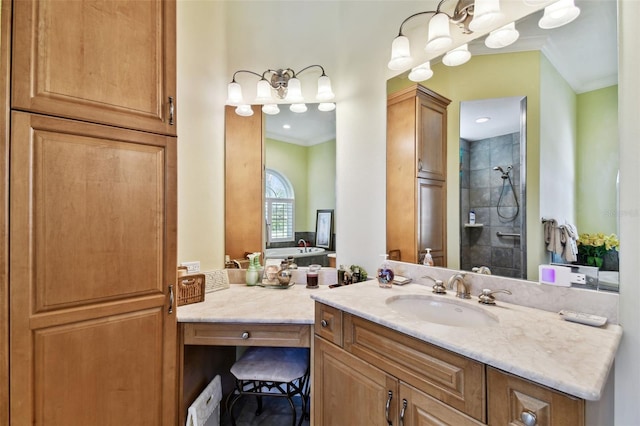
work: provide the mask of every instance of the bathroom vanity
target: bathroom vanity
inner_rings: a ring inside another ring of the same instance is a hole
[[[330,292],[319,293],[312,296],[316,301],[314,348],[314,378],[313,389],[314,423],[318,425],[341,424],[361,425],[376,424],[418,425],[424,424],[477,425],[486,424],[585,425],[585,401],[600,398],[621,337],[621,327],[612,324],[599,328],[562,321],[556,313],[500,302],[495,306],[480,307],[475,297],[471,300],[456,299],[451,291],[442,296],[432,294],[429,287],[417,285],[380,289],[375,282],[367,282]],[[392,301],[405,296],[409,299],[437,303],[439,297],[443,302],[491,319],[487,324],[473,320],[464,326],[454,326],[425,321],[406,311],[394,311]]]

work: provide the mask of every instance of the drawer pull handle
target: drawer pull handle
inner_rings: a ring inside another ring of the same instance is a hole
[[[241,336],[243,340],[247,340],[250,336],[249,332],[248,331],[244,331],[246,332],[243,332]]]
[[[169,125],[174,125],[174,114],[175,110],[174,103],[174,98],[170,96],[168,99],[169,99]]]
[[[327,320],[323,319],[321,322],[321,326],[324,328],[328,327],[329,324]]]
[[[526,410],[521,413],[521,419],[525,426],[533,426],[537,425],[537,418],[535,414],[529,410]]]
[[[385,415],[388,426],[392,426],[392,423],[389,417],[390,411],[390,407],[392,399],[393,392],[390,389],[388,392],[388,398],[386,402],[385,411]]]
[[[171,314],[173,313],[174,296],[173,285],[169,285],[169,302],[168,313]]]
[[[403,399],[403,404],[400,415],[400,426],[404,426],[404,418],[406,410],[408,403],[406,399]]]

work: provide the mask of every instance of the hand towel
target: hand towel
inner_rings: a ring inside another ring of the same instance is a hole
[[[563,249],[562,254],[563,259],[568,262],[573,262],[577,261],[577,240],[579,237],[576,226],[572,224],[566,224],[561,227],[562,231],[561,237],[563,245]]]
[[[219,404],[222,398],[222,389],[220,376],[218,375],[211,381],[200,395],[196,399],[189,408],[186,426],[200,426],[219,425]],[[213,418],[213,414],[218,415],[217,419]],[[210,422],[207,421],[211,418]]]
[[[563,246],[561,240],[561,231],[557,224],[557,221],[554,219],[543,219],[544,227],[544,237],[547,251],[553,252],[561,256],[563,252]]]

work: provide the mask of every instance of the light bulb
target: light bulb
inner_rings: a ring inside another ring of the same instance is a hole
[[[443,57],[442,61],[444,65],[451,66],[458,66],[463,64],[467,62],[471,58],[471,54],[468,49],[468,45],[465,44],[450,51]]]
[[[228,84],[228,97],[226,101],[227,105],[237,106],[238,105],[243,104],[242,89],[239,83],[234,81]]]
[[[499,0],[475,0],[474,9],[474,13],[472,21],[469,24],[469,29],[475,32],[481,32],[490,28],[498,21],[504,17],[500,9]]]
[[[414,67],[411,71],[408,76],[409,80],[417,82],[425,81],[433,76],[433,72],[430,67],[430,61],[422,64],[417,67]]]
[[[262,110],[265,114],[271,115],[275,115],[279,113],[280,112],[279,108],[277,104],[267,104],[263,105]]]
[[[235,110],[236,114],[238,115],[247,117],[248,116],[252,116],[254,112],[251,106],[251,105],[244,104],[242,105],[238,105]]]
[[[291,103],[290,109],[292,112],[299,113],[303,113],[307,111],[307,107],[306,104],[302,103],[293,103],[292,105]]]
[[[543,15],[538,24],[541,29],[553,29],[568,24],[577,18],[580,13],[580,9],[576,7],[573,0],[559,0],[559,1],[546,7]]]
[[[453,42],[453,41],[450,35],[449,18],[445,13],[438,13],[432,17],[429,23],[428,30],[428,40],[425,49],[428,52],[437,52],[448,48]]]
[[[485,40],[485,45],[488,47],[493,49],[502,48],[510,45],[517,41],[519,37],[519,32],[515,28],[515,23],[513,22],[493,31],[489,35]]]
[[[318,78],[318,91],[316,97],[317,100],[322,102],[332,100],[335,96],[331,87],[331,82],[328,76],[324,75]]]
[[[391,58],[388,64],[388,68],[392,70],[403,70],[411,64],[413,60],[410,53],[410,46],[409,39],[405,36],[398,36],[393,40],[392,45],[392,49]]]

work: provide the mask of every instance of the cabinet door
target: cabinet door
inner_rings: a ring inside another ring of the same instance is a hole
[[[488,401],[488,425],[497,425],[524,426],[523,415],[534,421],[536,426],[581,426],[585,424],[585,408],[584,401],[539,385],[489,367],[487,369]]]
[[[12,75],[12,108],[157,133],[176,135],[175,117],[171,118],[171,110],[175,110],[175,0],[120,1],[104,0],[22,0],[14,2],[14,37]]]
[[[126,425],[174,425],[176,400],[175,386],[176,328],[175,310],[169,288],[176,280],[176,138],[42,116],[15,112],[12,116],[10,196],[10,329],[10,366],[11,418],[20,424],[55,425]]]
[[[392,420],[393,424],[397,424],[397,406],[398,384],[396,379],[371,365],[349,354],[342,349],[316,336],[314,352],[314,382],[312,391],[314,411],[314,424],[319,425],[335,425],[366,426],[387,424],[386,419]]]
[[[479,426],[484,424],[439,401],[432,397],[406,384],[401,382],[400,387],[399,401],[400,407],[400,424],[406,426],[443,426],[447,425],[454,426]]]
[[[436,266],[446,266],[446,243],[447,239],[446,224],[446,183],[442,181],[427,179],[417,179],[418,207],[418,251],[423,257],[426,247],[431,248],[431,253]]]
[[[432,98],[424,95],[418,96],[418,124],[417,133],[418,137],[417,150],[417,177],[442,180],[446,180],[446,131],[447,127],[446,118],[446,103],[439,102],[434,93]]]

